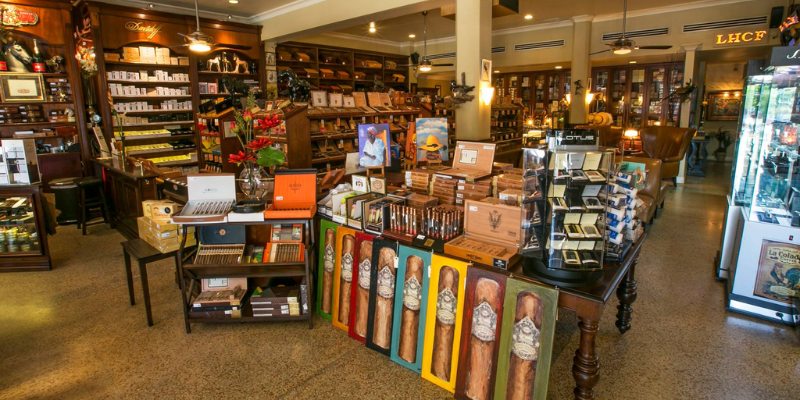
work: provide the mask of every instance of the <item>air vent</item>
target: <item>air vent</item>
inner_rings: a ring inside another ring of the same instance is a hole
[[[454,51],[449,53],[445,53],[429,55],[428,58],[431,60],[453,58],[457,55]]]
[[[683,32],[689,32],[713,30],[717,29],[734,27],[752,25],[757,25],[766,24],[768,20],[768,16],[761,16],[757,17],[753,17],[711,22],[683,25]]]
[[[494,47],[491,49],[491,53],[504,53],[505,51],[505,46],[497,46],[499,47]]]
[[[552,41],[538,42],[530,43],[518,44],[514,46],[514,51],[520,51],[540,49],[545,48],[560,47],[565,45],[565,40],[554,40]]]
[[[653,29],[639,30],[634,31],[630,31],[625,34],[626,38],[632,38],[643,37],[658,36],[665,35],[669,34],[669,28],[657,28]],[[607,33],[602,35],[602,41],[608,41],[617,40],[622,38],[622,32],[614,32],[612,33]]]

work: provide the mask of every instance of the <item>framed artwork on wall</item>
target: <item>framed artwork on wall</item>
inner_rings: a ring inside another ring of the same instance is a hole
[[[0,92],[0,99],[4,102],[42,102],[45,100],[43,79],[41,74],[35,73],[21,73],[17,74],[0,74],[0,86],[2,89]]]
[[[710,121],[734,121],[738,120],[741,106],[741,93],[740,89],[735,91],[725,91],[709,92],[707,96],[708,109],[706,119]]]

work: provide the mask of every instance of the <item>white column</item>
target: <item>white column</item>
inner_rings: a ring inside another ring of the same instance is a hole
[[[572,124],[579,124],[587,122],[587,114],[588,106],[585,102],[585,94],[591,90],[590,83],[591,68],[589,55],[590,51],[591,35],[591,28],[593,16],[585,15],[572,17],[573,23],[572,57],[571,68],[571,80],[570,85],[572,94],[571,99],[569,121]],[[576,95],[576,86],[574,82],[579,80],[584,89]]]
[[[698,43],[694,43],[692,44],[684,44],[680,47],[685,51],[684,74],[684,85],[690,81],[697,82],[697,79],[694,79],[695,69],[695,65],[696,51],[702,46]],[[692,101],[687,101],[681,104],[680,127],[688,127],[691,123],[690,118]],[[680,162],[678,175],[676,179],[678,183],[684,183],[686,174],[686,162],[685,158]]]
[[[491,59],[492,17],[491,1],[456,0],[456,78],[458,85],[462,84],[461,79],[462,72],[466,74],[466,84],[475,87],[472,93],[475,99],[459,105],[456,111],[456,134],[458,139],[473,140],[489,139],[490,135],[490,118],[491,106],[481,104],[480,95],[481,59]]]

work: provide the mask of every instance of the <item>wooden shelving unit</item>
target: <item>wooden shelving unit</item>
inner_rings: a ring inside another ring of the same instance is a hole
[[[198,323],[230,323],[308,321],[309,330],[313,327],[313,278],[311,265],[316,259],[316,248],[314,238],[314,228],[313,219],[293,219],[289,220],[269,220],[257,222],[236,222],[227,224],[244,225],[248,228],[279,224],[284,225],[299,224],[303,225],[303,243],[305,248],[304,261],[287,263],[220,264],[199,264],[179,262],[180,285],[186,333],[191,333],[191,324]],[[199,290],[201,279],[214,278],[281,278],[303,278],[306,286],[305,299],[300,299],[301,314],[297,316],[287,316],[259,317],[253,316],[252,305],[248,302],[241,307],[241,318],[226,318],[194,317],[190,316],[193,297]],[[192,224],[186,224],[182,230],[183,236],[178,259],[182,261],[186,257],[184,245],[186,241],[187,229]],[[307,310],[303,311],[303,304],[307,305]],[[252,243],[259,245],[263,243]]]

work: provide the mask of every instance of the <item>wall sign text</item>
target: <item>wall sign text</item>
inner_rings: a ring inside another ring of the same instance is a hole
[[[147,39],[153,39],[163,27],[162,25],[152,24],[154,25],[148,25],[144,22],[140,21],[127,21],[124,25],[125,29],[134,32],[143,33],[147,35]]]
[[[736,32],[725,34],[720,34],[716,35],[715,45],[725,45],[745,43],[755,42],[759,42],[765,39],[767,32],[766,30],[760,30],[756,31]]]

